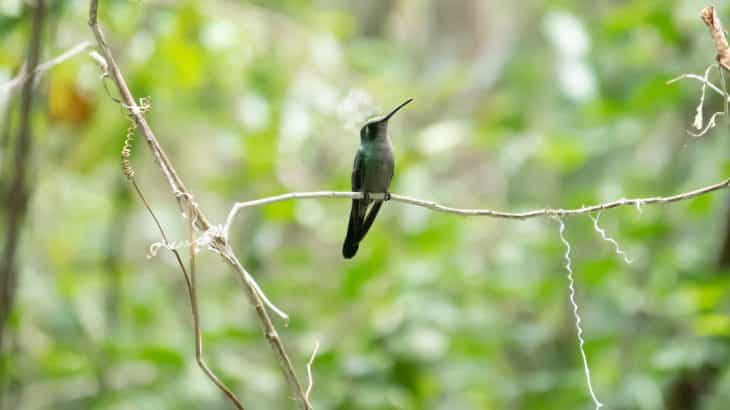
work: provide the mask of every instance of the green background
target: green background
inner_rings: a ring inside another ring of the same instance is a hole
[[[99,19],[134,95],[152,97],[148,120],[189,189],[213,223],[222,223],[232,203],[292,191],[347,190],[360,126],[368,115],[383,113],[410,96],[416,100],[394,118],[390,128],[397,159],[392,192],[456,206],[518,211],[548,207],[573,207],[627,197],[670,195],[718,182],[730,174],[730,133],[724,122],[700,139],[688,136],[701,88],[692,79],[667,86],[666,81],[683,73],[702,73],[714,60],[714,46],[698,13],[705,3],[694,1],[597,1],[507,2],[424,0],[179,1],[152,1],[102,1]],[[241,260],[271,299],[292,317],[288,326],[274,319],[301,378],[316,340],[322,344],[314,365],[313,405],[317,409],[592,409],[578,349],[557,223],[549,219],[514,221],[440,214],[394,202],[386,204],[353,261],[340,256],[350,201],[325,199],[282,203],[243,211],[231,231],[232,243]],[[190,309],[182,275],[169,251],[148,260],[148,247],[160,238],[150,218],[120,172],[119,155],[128,123],[123,109],[105,94],[95,62],[84,53],[52,70],[39,86],[34,113],[33,195],[22,238],[18,300],[8,326],[12,335],[2,354],[6,369],[2,401],[8,409],[223,409],[232,408],[195,365]],[[728,231],[728,192],[724,190],[682,203],[605,211],[600,223],[634,261],[627,265],[599,235],[587,215],[566,219],[590,366],[597,395],[608,409],[680,409],[683,398],[700,403],[698,409],[725,409],[730,401],[730,266],[719,264],[721,244]],[[283,409],[296,407],[235,274],[213,254],[202,251],[197,260],[202,320],[207,361],[250,409]],[[172,238],[186,240],[187,225],[142,139],[136,138],[133,162],[140,186]],[[85,1],[51,1],[44,37],[43,62],[91,36]],[[19,1],[0,0],[0,83],[12,77],[25,55],[31,17]],[[721,98],[708,93],[704,116],[722,110]],[[730,23],[730,8],[720,7],[719,16]],[[3,105],[17,111],[17,99]]]

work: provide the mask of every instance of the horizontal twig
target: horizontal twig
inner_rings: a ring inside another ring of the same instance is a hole
[[[49,70],[58,65],[89,48],[91,44],[89,41],[84,41],[63,53],[52,59],[36,66],[33,72],[36,82]],[[0,99],[7,98],[15,93],[27,81],[32,77],[25,64],[17,76],[0,85]]]
[[[640,207],[644,205],[675,202],[692,198],[730,186],[730,177],[718,183],[691,191],[671,196],[624,199],[573,209],[547,208],[522,212],[507,212],[488,209],[468,209],[445,206],[432,201],[424,200],[396,194],[389,194],[391,200],[430,209],[435,211],[456,214],[466,216],[485,216],[489,217],[521,220],[544,216],[555,216],[560,217],[587,214],[613,208],[630,205]],[[239,202],[234,205],[229,213],[223,231],[224,236],[226,236],[233,221],[238,213],[245,208],[260,206],[287,201],[303,199],[321,199],[328,198],[363,199],[363,193],[357,192],[335,191],[316,191],[314,192],[295,192],[244,202]],[[371,193],[367,196],[372,199],[385,199],[386,193]]]

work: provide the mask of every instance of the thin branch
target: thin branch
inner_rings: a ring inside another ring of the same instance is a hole
[[[101,54],[106,61],[110,75],[117,87],[125,106],[144,136],[173,193],[180,202],[182,198],[189,198],[193,196],[186,188],[144,117],[142,109],[137,103],[128,87],[119,67],[114,58],[97,21],[98,7],[98,0],[91,0],[89,11],[89,25],[97,41]],[[203,231],[207,230],[210,226],[200,209],[196,209],[196,224],[197,228]],[[182,210],[187,209],[180,204]]]
[[[244,410],[244,406],[236,396],[213,372],[208,366],[203,357],[203,342],[200,321],[197,292],[195,261],[196,246],[195,245],[195,236],[194,217],[195,213],[193,204],[191,205],[188,214],[189,222],[190,240],[193,245],[190,247],[189,274],[184,271],[191,306],[193,321],[195,340],[195,355],[197,364],[201,369],[209,378],[224,394],[234,405],[239,410]]]
[[[201,247],[206,246],[215,253],[220,253],[220,250],[215,248],[213,243],[219,235],[219,231],[215,225],[210,230],[206,231],[203,235],[193,240],[189,239],[184,241],[168,242],[164,237],[162,242],[156,242],[151,244],[149,249],[148,258],[156,256],[160,248],[164,248],[171,251],[175,251],[186,248],[195,247]],[[271,301],[268,298],[253,277],[247,274],[246,282],[251,284],[265,305],[285,322],[285,326],[288,325],[289,317],[283,310],[279,308]],[[152,214],[154,219],[157,220],[150,208],[150,214]],[[140,194],[140,198],[145,202],[144,198]]]
[[[206,375],[223,393],[234,405],[239,410],[244,410],[244,406],[231,390],[216,376],[208,366],[203,357],[203,349],[202,334],[200,328],[199,310],[197,299],[197,288],[195,278],[195,226],[195,221],[192,219],[196,212],[192,209],[195,203],[190,203],[191,208],[187,214],[189,221],[191,247],[190,266],[190,274],[186,269],[178,249],[168,245],[164,247],[172,252],[184,277],[191,305],[195,342],[195,352],[196,362],[201,369]],[[167,234],[142,193],[135,179],[130,180],[139,197],[143,202],[145,208],[151,216],[162,237],[164,244],[169,244]]]
[[[691,191],[667,197],[653,197],[626,199],[621,199],[605,203],[573,209],[556,209],[550,208],[521,212],[508,212],[485,209],[471,209],[457,208],[443,205],[430,201],[394,194],[387,194],[391,200],[430,209],[434,211],[456,214],[466,216],[484,216],[498,218],[523,220],[531,218],[549,216],[570,216],[581,215],[618,207],[632,205],[640,209],[641,205],[670,203],[689,199],[718,190],[730,187],[730,177],[718,183]],[[302,199],[320,199],[324,198],[355,199],[363,199],[363,194],[359,192],[321,191],[313,192],[295,192],[244,202],[239,202],[234,205],[228,215],[226,223],[223,229],[223,235],[226,236],[234,219],[241,210],[246,208],[266,205],[286,201]],[[373,199],[384,199],[387,195],[383,193],[370,193],[369,197]]]
[[[0,99],[11,97],[26,81],[28,81],[34,76],[33,83],[36,83],[47,72],[56,66],[62,63],[89,48],[91,44],[89,41],[84,41],[63,53],[52,59],[36,66],[32,73],[27,70],[28,65],[24,64],[19,74],[14,78],[9,80],[0,86]]]
[[[22,223],[27,212],[27,208],[30,195],[30,188],[27,174],[30,161],[32,142],[32,122],[31,115],[33,104],[33,82],[41,50],[43,22],[45,15],[45,0],[38,0],[35,4],[28,48],[27,62],[29,70],[29,77],[22,87],[18,136],[16,141],[11,180],[8,191],[2,193],[7,204],[7,215],[5,244],[0,262],[0,349],[3,349],[3,337],[5,325],[13,305],[15,297],[15,291],[18,273],[16,263],[17,251]]]
[[[194,196],[187,189],[171,163],[145,119],[143,111],[137,104],[115,60],[98,24],[98,0],[90,0],[89,13],[89,25],[97,41],[101,54],[105,61],[111,77],[115,84],[122,98],[122,102],[144,136],[146,141],[182,210],[191,209],[193,214],[189,216],[198,230],[208,233],[212,227],[199,207],[194,205]],[[302,409],[311,410],[311,406],[308,401],[284,346],[262,301],[265,296],[248,272],[244,269],[231,249],[225,236],[216,234],[210,246],[239,274],[250,302],[255,307],[255,311],[265,336],[278,360],[279,364],[291,391]],[[173,250],[179,265],[185,273],[184,266],[177,251]]]
[[[31,30],[28,42],[27,63],[30,79],[22,84],[18,132],[13,154],[8,153],[6,159],[10,159],[12,154],[12,161],[8,161],[8,185],[2,184],[0,194],[7,210],[6,232],[0,263],[0,359],[0,409],[7,404],[12,408],[20,400],[22,389],[20,382],[10,374],[10,358],[14,356],[10,351],[6,354],[5,334],[7,321],[14,306],[18,280],[17,251],[20,242],[21,228],[27,212],[29,199],[31,192],[28,169],[32,164],[31,160],[33,136],[33,122],[31,116],[33,105],[33,83],[42,47],[42,33],[46,10],[45,0],[38,0],[33,8]],[[8,142],[12,133],[11,110],[8,109],[7,116],[8,122],[3,132],[3,144]],[[8,389],[17,391],[15,403],[8,399]],[[1,148],[7,149],[7,145]]]
[[[304,390],[297,376],[290,359],[287,354],[280,337],[267,312],[264,303],[256,285],[250,273],[243,267],[238,259],[227,244],[227,251],[219,253],[236,271],[243,284],[250,302],[254,307],[258,316],[260,324],[265,336],[276,356],[280,364],[280,366],[290,387],[299,403],[300,407],[306,410],[312,410],[311,406],[308,401]]]
[[[131,197],[126,185],[120,179],[115,185],[112,212],[105,240],[105,255],[103,261],[104,270],[106,274],[105,309],[105,321],[108,339],[115,337],[119,323],[123,267],[122,269],[123,247],[119,245],[127,238],[130,214],[129,209],[131,202]]]

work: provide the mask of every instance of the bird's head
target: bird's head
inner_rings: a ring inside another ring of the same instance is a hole
[[[366,142],[373,141],[379,138],[385,137],[387,134],[387,125],[390,118],[403,107],[413,101],[413,98],[409,98],[386,115],[375,117],[366,122],[361,129],[360,133],[362,142]]]

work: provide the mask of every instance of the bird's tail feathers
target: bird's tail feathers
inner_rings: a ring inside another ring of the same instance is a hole
[[[342,253],[344,258],[349,259],[350,259],[355,256],[359,247],[359,243],[356,242],[347,238],[344,243],[343,246]]]
[[[359,215],[360,209],[359,201],[353,200],[346,237],[343,246],[342,251],[343,257],[350,260],[357,252],[361,237],[359,234],[359,229],[362,224],[363,217]]]

